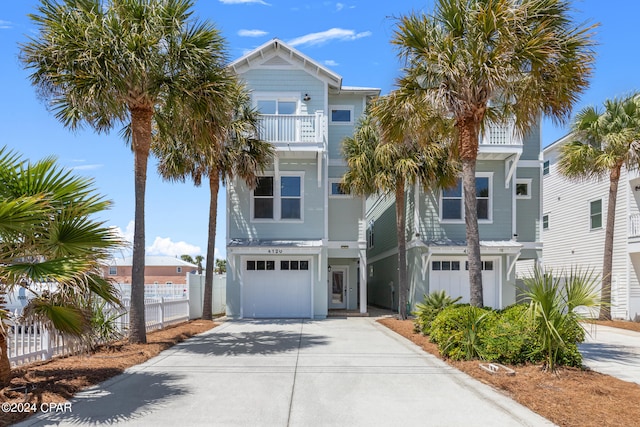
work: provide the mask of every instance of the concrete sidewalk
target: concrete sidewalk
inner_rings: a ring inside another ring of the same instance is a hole
[[[597,325],[587,325],[588,334],[585,342],[579,345],[579,349],[583,357],[583,364],[592,370],[618,378],[626,381],[640,383],[640,333],[628,330]]]
[[[338,318],[319,321],[299,320],[229,321],[211,331],[186,341],[108,381],[93,389],[81,393],[72,400],[72,413],[41,414],[19,425],[85,425],[108,424],[144,426],[402,426],[417,425],[446,426],[549,426],[550,422],[489,387],[452,368],[369,318]]]

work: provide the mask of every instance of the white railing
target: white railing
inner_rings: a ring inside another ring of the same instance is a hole
[[[323,141],[323,126],[324,116],[320,111],[314,115],[286,115],[264,114],[260,114],[260,139],[274,143],[287,143],[310,142],[318,143]]]
[[[86,346],[78,339],[67,337],[55,331],[50,331],[43,325],[38,323],[30,325],[25,325],[13,320],[9,325],[7,333],[9,358],[12,365],[16,366],[36,361],[48,360],[55,356],[74,354],[86,350]],[[160,298],[158,299],[145,299],[145,319],[147,332],[163,328],[170,325],[189,320],[189,298]],[[118,327],[122,333],[127,331],[129,322],[128,310],[130,303],[128,299],[123,299],[124,313],[118,320]],[[18,317],[17,311],[14,318]]]
[[[504,124],[491,124],[483,134],[479,144],[483,145],[522,145],[522,140],[515,130],[515,121],[510,121]]]
[[[640,237],[640,214],[631,214],[629,217],[629,221],[628,236],[629,238],[636,237]]]

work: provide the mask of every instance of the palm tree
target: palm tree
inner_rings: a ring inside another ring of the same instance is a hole
[[[346,160],[348,169],[343,178],[343,185],[356,195],[370,195],[376,193],[391,193],[395,194],[396,228],[398,239],[398,312],[401,319],[407,319],[407,293],[406,234],[405,193],[407,186],[419,181],[426,190],[434,186],[449,186],[454,183],[457,172],[457,163],[449,161],[446,146],[436,139],[443,132],[436,132],[434,122],[442,125],[447,123],[438,117],[430,115],[431,110],[422,105],[418,105],[400,92],[394,92],[389,95],[379,98],[372,104],[368,113],[359,124],[353,136],[343,139],[343,154]],[[432,133],[424,132],[431,129]]]
[[[57,330],[79,336],[87,335],[90,313],[83,309],[91,298],[98,296],[108,303],[119,304],[115,288],[101,276],[101,266],[108,258],[111,252],[122,245],[111,228],[91,218],[109,207],[110,203],[97,194],[91,180],[75,176],[57,166],[53,158],[46,158],[34,163],[25,162],[17,155],[4,148],[0,148],[0,218],[0,295],[11,293],[20,286],[33,294],[33,298],[25,310],[25,316],[40,320],[46,320]],[[6,384],[10,377],[10,366],[7,349],[6,322],[9,314],[0,308],[0,368],[0,384]],[[38,294],[38,285],[43,283],[55,283],[55,292],[48,294]]]
[[[255,186],[258,175],[271,161],[274,149],[270,143],[258,139],[258,112],[250,106],[248,92],[238,82],[229,93],[229,109],[225,111],[218,107],[202,120],[187,120],[182,122],[184,135],[184,139],[173,139],[169,141],[161,141],[153,147],[159,159],[158,170],[164,179],[184,182],[189,176],[198,187],[204,177],[208,178],[210,194],[208,237],[205,272],[205,281],[203,311],[203,319],[211,320],[214,270],[216,266],[214,259],[217,218],[217,201],[220,183],[224,184],[237,176],[251,187]],[[176,116],[190,117],[181,114]]]
[[[226,58],[223,38],[212,25],[194,20],[192,16],[193,1],[188,0],[42,0],[37,14],[29,15],[38,27],[38,34],[21,47],[21,60],[32,72],[30,79],[61,122],[72,130],[87,125],[99,132],[107,132],[118,126],[127,126],[124,133],[134,154],[135,194],[135,219],[129,340],[133,342],[146,342],[144,302],[145,217],[144,212],[147,165],[157,108],[162,105],[184,102],[203,91],[209,91],[211,100],[224,100],[224,91],[210,77],[223,68]]]
[[[202,261],[206,260],[205,259],[202,255],[197,255],[195,258],[195,263],[197,264],[198,270],[198,274],[202,274],[203,267],[202,266]]]
[[[180,259],[186,262],[188,262],[192,264],[194,263],[194,260],[192,256],[188,254],[184,254],[180,256]]]
[[[221,274],[225,273],[226,271],[226,260],[222,259],[216,259],[216,273]]]
[[[541,112],[559,121],[567,119],[578,95],[587,88],[594,58],[591,27],[577,27],[570,18],[570,2],[561,0],[513,0],[493,1],[471,0],[437,0],[433,15],[414,14],[400,18],[392,42],[399,49],[399,56],[406,61],[406,76],[399,82],[408,92],[428,97],[435,106],[454,120],[459,158],[462,164],[462,181],[464,197],[467,248],[469,267],[471,304],[478,306],[483,304],[481,268],[475,180],[475,173],[480,131],[492,124],[501,124],[515,117],[516,129],[523,134],[539,121]]]
[[[572,124],[572,136],[577,139],[562,147],[559,167],[560,173],[571,179],[578,180],[601,179],[608,175],[609,183],[602,275],[601,299],[603,304],[598,317],[602,320],[610,320],[611,290],[615,217],[619,180],[622,168],[629,170],[638,170],[640,166],[640,94],[636,93],[625,98],[604,101],[604,110],[589,106],[583,109],[577,114]]]

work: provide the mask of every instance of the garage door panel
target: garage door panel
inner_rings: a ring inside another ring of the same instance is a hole
[[[243,273],[243,289],[242,293],[243,317],[252,318],[306,318],[311,317],[311,270],[283,270],[279,259],[268,259],[274,262],[275,266],[274,270],[246,270],[246,261]],[[296,260],[296,269],[298,264]]]
[[[453,298],[462,297],[460,303],[470,303],[470,291],[468,271],[465,269],[464,262],[460,262],[459,270],[452,270],[452,264],[457,259],[435,258],[431,261],[430,270],[430,281],[429,286],[430,292],[444,290],[447,294]],[[496,308],[498,304],[497,295],[497,279],[496,270],[498,262],[489,260],[490,264],[485,263],[483,266],[482,276],[483,286],[483,302],[485,306]]]

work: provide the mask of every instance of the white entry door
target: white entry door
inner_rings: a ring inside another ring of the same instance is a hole
[[[330,274],[329,304],[329,308],[334,309],[345,309],[347,306],[347,296],[348,282],[347,267],[332,267]]]

